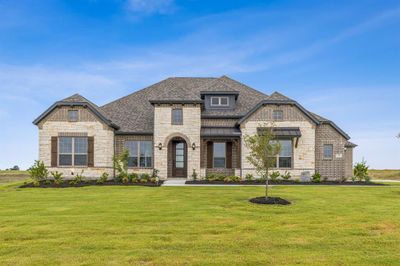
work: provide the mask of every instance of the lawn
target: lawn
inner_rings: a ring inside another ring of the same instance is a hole
[[[116,265],[131,264],[164,265],[210,264],[221,265],[247,264],[302,265],[356,265],[397,264],[400,260],[400,187],[390,187],[274,187],[271,192],[294,202],[289,206],[261,206],[248,203],[250,197],[262,195],[263,187],[94,187],[55,189],[27,188],[21,189],[12,184],[2,184],[0,188],[0,261],[4,264],[33,265],[53,264],[76,265]]]
[[[381,180],[400,180],[400,170],[369,170],[369,175],[370,175],[372,179]]]
[[[0,170],[0,184],[5,183],[19,181],[25,180],[29,178],[29,173],[26,171],[14,171],[4,170]]]

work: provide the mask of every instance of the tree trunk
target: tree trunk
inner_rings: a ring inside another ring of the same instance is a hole
[[[266,181],[265,186],[266,184],[265,191],[265,200],[269,199],[268,198],[269,183],[268,182],[268,169],[266,172]]]

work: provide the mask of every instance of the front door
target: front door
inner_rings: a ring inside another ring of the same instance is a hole
[[[173,160],[172,173],[173,177],[186,177],[187,170],[186,163],[186,143],[182,141],[174,141],[172,146],[173,150]]]

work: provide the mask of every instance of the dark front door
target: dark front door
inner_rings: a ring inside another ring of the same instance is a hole
[[[187,162],[186,157],[186,143],[182,141],[174,141],[172,147],[173,151],[172,156],[173,156],[173,160],[172,173],[173,177],[186,177],[187,169],[187,165],[186,167]]]

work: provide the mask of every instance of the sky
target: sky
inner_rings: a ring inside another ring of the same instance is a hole
[[[0,126],[0,170],[17,165],[28,168],[38,156],[38,129],[31,122],[53,103],[78,92],[99,106],[171,76],[217,77],[227,75],[267,94],[278,91],[299,102],[307,109],[332,120],[352,137],[351,141],[359,145],[354,152],[354,162],[364,159],[372,169],[400,169],[400,139],[395,137],[400,131],[400,1],[312,1],[186,0],[64,0],[0,0]]]

